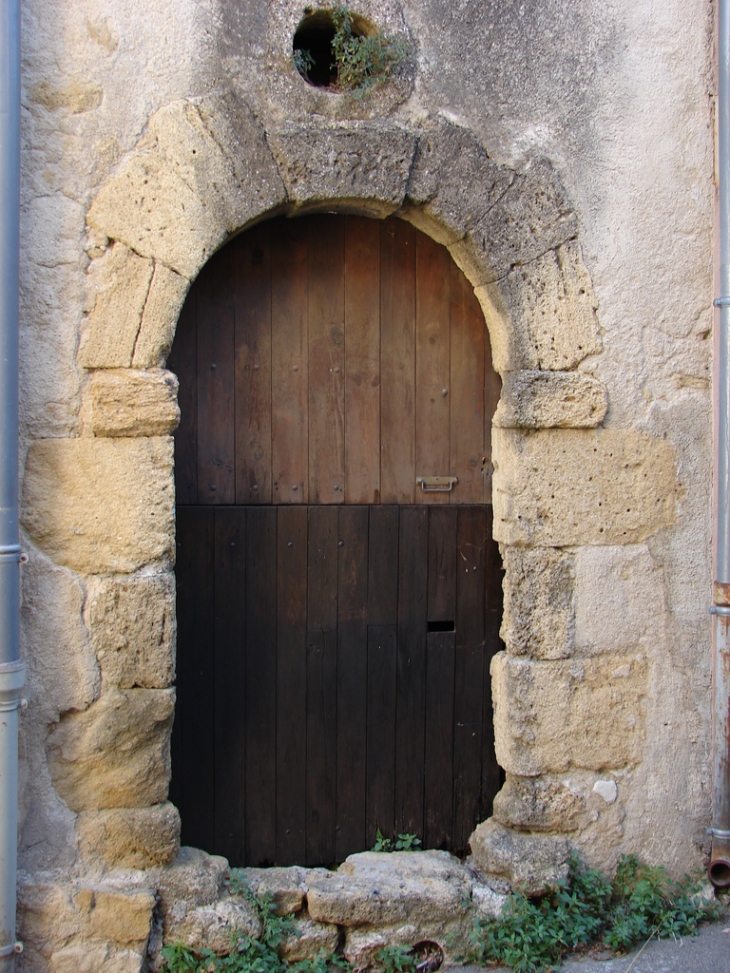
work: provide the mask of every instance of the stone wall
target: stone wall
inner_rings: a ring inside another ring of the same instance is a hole
[[[270,215],[323,209],[407,219],[445,245],[476,289],[504,385],[493,432],[495,529],[505,565],[504,649],[492,667],[497,755],[508,776],[491,818],[472,839],[475,865],[493,876],[534,890],[558,870],[571,844],[592,864],[610,868],[625,850],[680,871],[701,864],[709,815],[710,351],[712,280],[711,6],[670,0],[658,14],[647,1],[518,3],[364,0],[357,10],[414,43],[414,64],[362,101],[308,87],[297,74],[290,55],[291,37],[303,11],[290,0],[242,5],[228,0],[158,4],[27,0],[24,11],[24,152],[21,382],[23,526],[29,561],[23,572],[23,635],[30,704],[22,720],[21,923],[27,970],[140,970],[153,924],[166,908],[164,870],[179,851],[179,817],[166,799],[174,699],[174,510],[172,432],[178,419],[176,378],[164,367],[185,293],[203,264],[232,234]],[[214,866],[196,858],[199,881]]]

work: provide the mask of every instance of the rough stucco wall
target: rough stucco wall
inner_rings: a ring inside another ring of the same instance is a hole
[[[508,623],[516,644],[539,645],[545,679],[560,686],[566,657],[610,654],[639,660],[643,730],[642,754],[614,773],[580,762],[573,768],[551,767],[538,784],[517,776],[502,797],[500,819],[525,830],[567,830],[589,860],[609,867],[619,850],[633,850],[680,871],[700,862],[709,810],[709,636],[711,432],[709,386],[712,283],[711,4],[670,0],[658,7],[649,0],[454,1],[367,0],[356,7],[394,30],[406,24],[417,44],[418,66],[413,90],[383,103],[382,111],[410,124],[436,112],[476,133],[495,161],[520,169],[543,157],[553,164],[577,213],[580,244],[595,294],[602,346],[580,364],[579,373],[600,380],[607,390],[606,435],[651,440],[675,460],[678,484],[664,484],[677,506],[648,532],[603,547],[588,539],[535,541],[545,554],[525,555],[522,569],[538,590],[515,593]],[[83,315],[95,305],[84,270],[99,241],[85,238],[85,217],[94,196],[140,139],[152,114],[172,102],[233,86],[266,126],[305,117],[312,104],[280,71],[288,40],[281,32],[293,3],[181,0],[175,7],[136,0],[25,0],[24,22],[21,398],[23,463],[30,440],[90,435],[104,426],[83,407],[88,381],[76,360]],[[51,561],[30,544],[31,562],[24,570],[24,653],[29,666],[29,710],[24,714],[21,865],[35,876],[42,867],[83,872],[75,841],[88,842],[104,823],[87,818],[74,837],[74,815],[54,790],[46,754],[47,730],[64,714],[86,711],[102,690],[93,614],[98,581],[84,576],[84,559]],[[129,555],[133,566],[161,557],[148,571],[167,590],[163,544],[155,552]],[[535,606],[555,613],[555,626],[538,630]],[[166,399],[162,427],[141,435],[163,436],[175,417]],[[97,407],[114,382],[105,392],[100,379],[90,394]],[[53,961],[59,971],[75,964],[74,953]],[[131,344],[117,364],[123,367],[136,352]],[[520,548],[505,548],[505,559],[522,556]],[[137,435],[133,417],[120,435]],[[127,441],[112,451],[138,453]],[[43,455],[72,454],[44,446]],[[556,596],[543,602],[553,578]],[[164,804],[149,810],[164,817]]]

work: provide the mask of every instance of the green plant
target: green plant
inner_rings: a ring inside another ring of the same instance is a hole
[[[716,914],[718,908],[700,898],[697,884],[688,878],[680,882],[671,881],[664,870],[643,865],[634,856],[622,857],[615,881],[611,883],[597,870],[584,868],[576,856],[570,859],[568,878],[547,895],[537,900],[518,894],[511,895],[500,918],[476,919],[472,927],[470,960],[482,963],[496,961],[508,965],[517,973],[539,973],[557,964],[566,953],[601,939],[615,951],[624,951],[649,936],[691,935],[695,933],[699,922]]]
[[[377,33],[370,35],[356,34],[353,29],[352,13],[342,4],[333,10],[332,17],[335,32],[331,45],[335,65],[337,69],[337,84],[343,90],[364,92],[382,82],[411,56],[411,46],[406,40],[386,34]]]
[[[375,960],[377,967],[385,973],[415,973],[417,964],[417,959],[410,947],[400,945],[395,946],[387,946],[380,949],[375,955]]]
[[[332,973],[337,970],[347,973],[353,973],[351,966],[343,958],[322,952],[315,958],[290,964],[280,957],[279,948],[286,939],[299,934],[296,923],[291,916],[281,916],[277,914],[275,902],[270,894],[255,895],[239,871],[233,869],[229,882],[229,889],[232,895],[243,897],[255,907],[261,922],[261,935],[259,940],[249,936],[232,934],[230,950],[226,956],[220,956],[208,949],[194,950],[181,944],[172,944],[164,947],[161,951],[164,973]]]
[[[307,79],[309,73],[315,65],[315,61],[310,51],[303,49],[298,49],[294,51],[294,57],[295,65],[300,74]]]
[[[422,850],[422,844],[421,839],[414,834],[410,833],[400,833],[394,838],[389,838],[384,836],[379,828],[376,831],[376,841],[371,850],[375,852],[416,851]]]

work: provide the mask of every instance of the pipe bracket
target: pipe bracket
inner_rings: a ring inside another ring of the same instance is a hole
[[[709,827],[706,832],[706,833],[713,836],[718,838],[730,840],[730,831]]]
[[[710,609],[710,614],[714,615],[725,616],[730,617],[730,607],[724,606],[713,605]]]
[[[713,300],[713,307],[719,308],[730,307],[730,296],[721,296]]]
[[[17,563],[21,561],[23,555],[21,546],[18,544],[12,544],[8,545],[0,545],[0,564],[4,561],[8,561]]]
[[[18,955],[22,953],[24,949],[24,944],[20,941],[16,941],[15,943],[2,946],[0,946],[0,958],[6,958],[14,955]]]
[[[8,712],[18,708],[20,700],[20,694],[25,682],[25,665],[20,659],[10,662],[0,664],[0,712]]]

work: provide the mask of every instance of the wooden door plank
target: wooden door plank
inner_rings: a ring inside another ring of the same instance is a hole
[[[345,369],[344,294],[344,225],[341,217],[323,215],[307,218],[309,253],[309,466],[309,503],[335,504],[344,502],[345,466]]]
[[[441,507],[430,510],[428,533],[428,606],[427,617],[429,622],[447,622],[455,620],[457,556],[456,546],[457,530],[457,507]]]
[[[337,714],[337,817],[336,856],[338,861],[364,848],[366,804],[366,711],[367,689],[367,592],[368,570],[368,506],[341,506],[339,510],[338,569],[338,651],[337,674],[338,697]]]
[[[350,504],[374,504],[380,501],[380,225],[377,220],[352,216],[345,219],[345,501]]]
[[[416,412],[415,433],[415,476],[450,475],[450,411],[451,395],[449,294],[450,290],[450,269],[453,263],[448,251],[424,234],[419,234],[416,243],[416,366],[415,389]],[[416,491],[416,502],[428,504],[448,504],[450,494],[443,492],[425,493],[421,488]]]
[[[452,261],[450,310],[451,322],[451,473],[459,478],[459,483],[450,497],[452,503],[481,503],[484,499],[484,475],[482,471],[489,460],[486,452],[485,433],[485,359],[486,325],[472,288],[460,270]]]
[[[307,552],[307,508],[303,506],[283,506],[277,509],[277,722],[276,739],[277,783],[276,862],[282,865],[301,863],[305,856],[306,810],[306,704]]]
[[[197,287],[193,285],[182,308],[167,366],[179,378],[179,389],[178,400],[181,414],[180,423],[174,434],[175,452],[175,475],[176,503],[181,504],[197,504]]]
[[[214,508],[182,507],[178,510],[177,531],[177,608],[179,624],[176,724],[180,735],[179,756],[183,760],[175,766],[173,793],[181,793],[180,805],[184,842],[198,847],[213,848],[215,840],[214,818],[215,804],[215,747],[214,716],[215,706],[214,603],[212,579],[214,574]]]
[[[453,815],[453,761],[455,632],[429,632],[427,636],[426,731],[425,740],[425,808],[424,847],[448,849],[452,846]]]
[[[276,859],[276,636],[277,600],[276,596],[277,512],[275,507],[247,507],[246,516],[246,649],[245,690],[246,760],[246,864],[253,866],[273,865]]]
[[[470,834],[479,818],[480,801],[485,651],[485,560],[488,535],[485,506],[460,506],[458,511],[455,692],[454,733],[454,848],[456,853],[464,853]]]
[[[396,708],[396,690],[399,506],[371,506],[369,521],[368,594],[367,719],[367,776],[366,847],[373,847],[378,827],[389,837],[394,831]]]
[[[381,441],[381,503],[414,503],[415,489],[415,266],[416,231],[413,227],[396,218],[381,223],[381,410],[380,419]]]
[[[366,819],[365,848],[372,848],[379,828],[388,838],[395,833],[395,777],[397,625],[392,623],[369,625],[367,631],[367,660]]]
[[[234,368],[233,249],[225,247],[216,256],[214,260],[203,268],[197,282],[198,290],[197,316],[198,322],[197,400],[198,422],[198,502],[202,504],[231,504],[235,502]]]
[[[273,502],[279,504],[306,503],[308,494],[308,422],[307,311],[307,240],[306,223],[295,220],[276,221],[271,230],[272,263],[272,452]]]
[[[309,510],[308,537],[308,559],[307,664],[306,687],[307,709],[306,744],[307,787],[306,847],[305,864],[332,865],[335,861],[337,758],[337,578],[338,556],[338,512],[335,506],[311,506]]]
[[[243,701],[245,693],[245,509],[238,507],[220,507],[215,510],[215,813],[215,854],[226,856],[233,867],[245,864],[245,722]]]
[[[397,830],[423,836],[426,660],[426,643],[428,507],[403,507],[400,512],[399,541],[396,752],[396,778],[395,817]]]
[[[264,222],[238,237],[232,244],[234,255],[235,358],[235,422],[236,504],[270,504],[272,500],[271,449],[271,268],[270,223]]]

